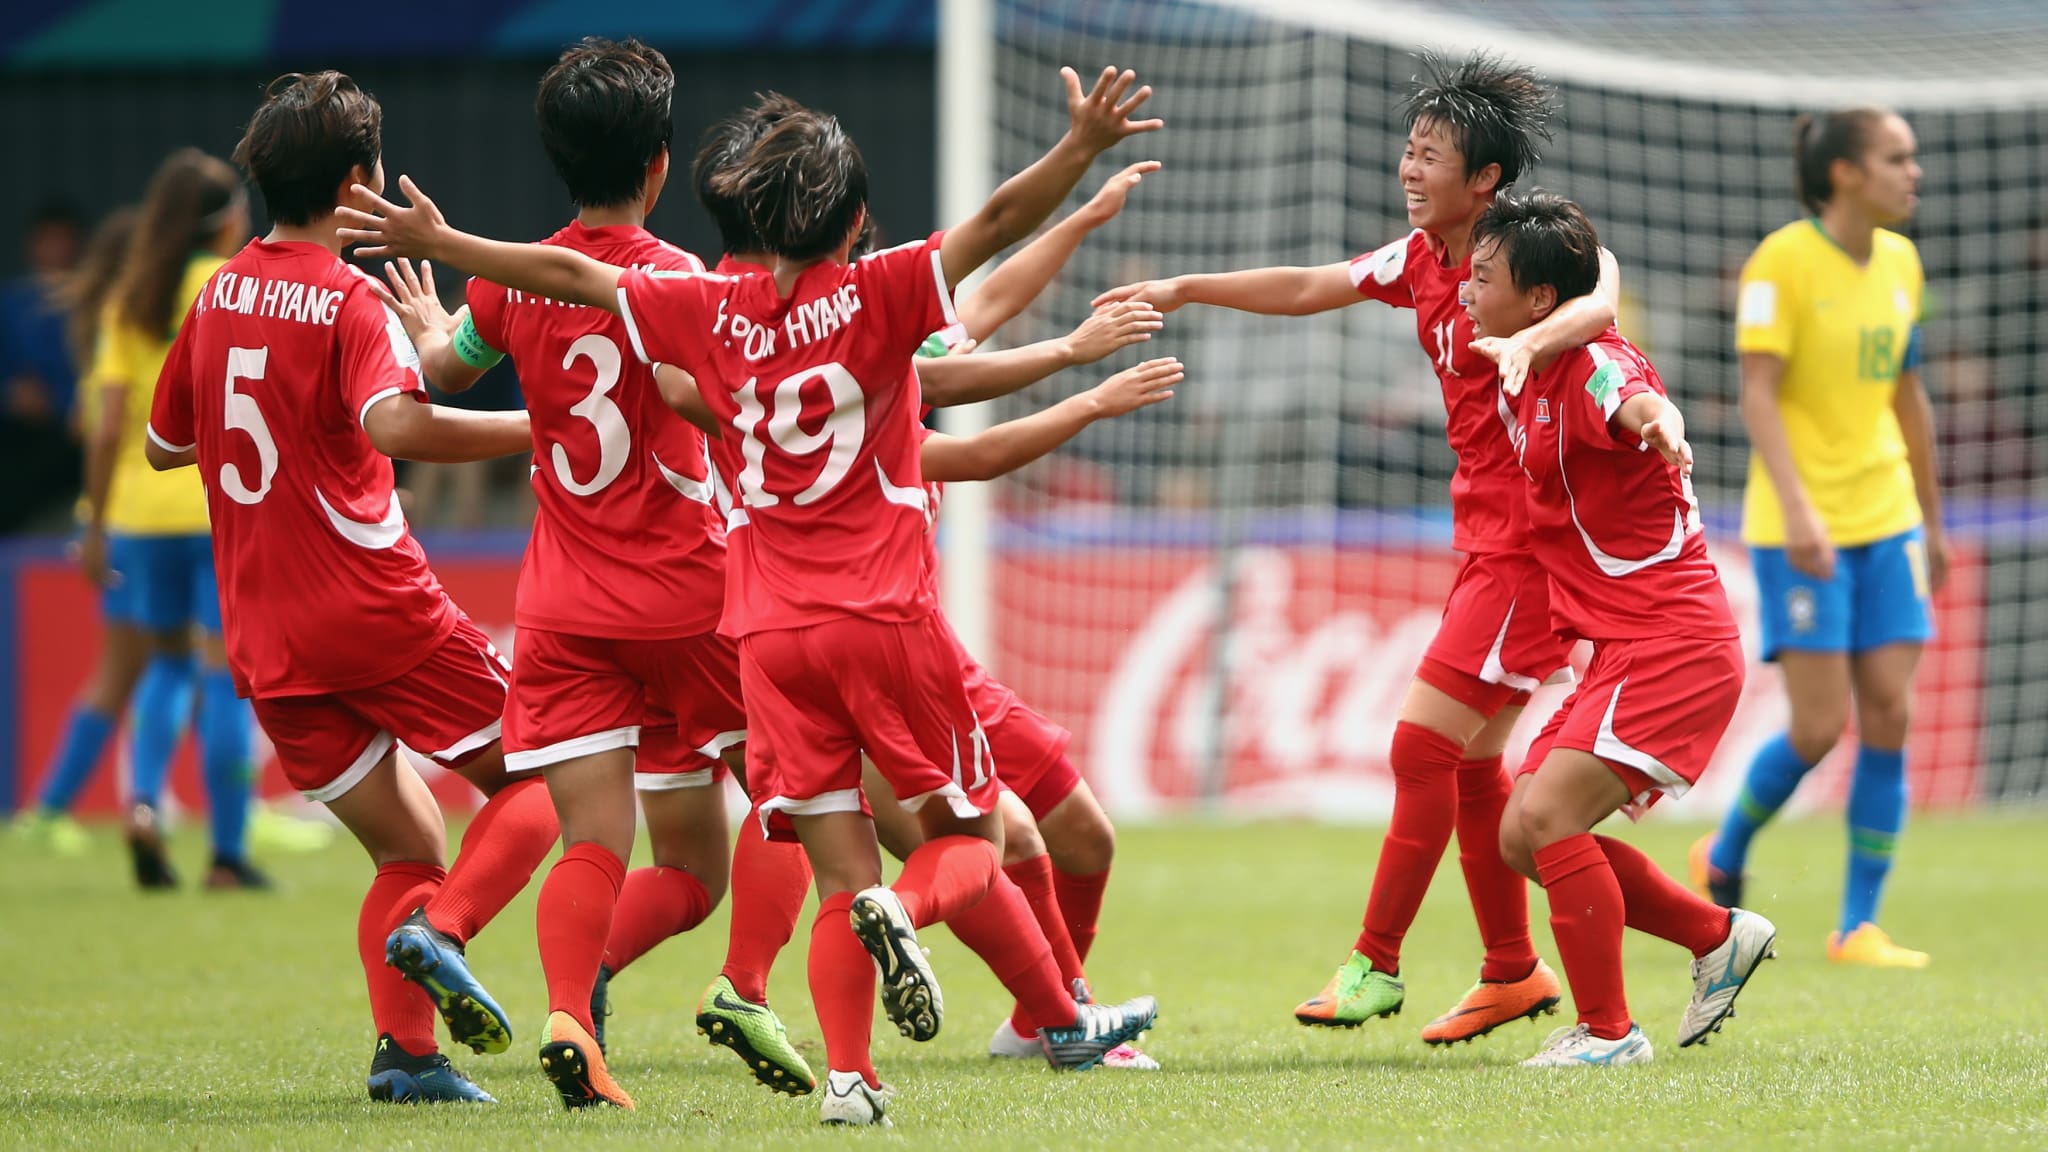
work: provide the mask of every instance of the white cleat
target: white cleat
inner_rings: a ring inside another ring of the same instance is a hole
[[[918,943],[911,918],[893,890],[883,885],[860,891],[849,909],[852,930],[874,961],[880,978],[880,992],[885,1013],[903,1035],[916,1042],[928,1041],[938,1035],[943,1017],[942,994],[926,955]]]
[[[1022,1059],[1043,1058],[1045,1054],[1043,1042],[1037,1035],[1026,1037],[1017,1032],[1009,1019],[1005,1018],[991,1037],[988,1048],[988,1055],[993,1058],[1008,1059]]]
[[[827,1124],[894,1127],[885,1114],[891,1093],[888,1089],[870,1086],[863,1075],[856,1071],[846,1072],[832,1071],[827,1075],[821,1109],[821,1122]]]
[[[1632,1025],[1630,1031],[1619,1040],[1608,1040],[1593,1036],[1585,1024],[1555,1029],[1538,1053],[1522,1062],[1523,1067],[1546,1068],[1607,1067],[1652,1062],[1654,1055],[1652,1048],[1639,1026]]]
[[[1735,1000],[1762,961],[1774,957],[1775,927],[1765,917],[1739,909],[1731,909],[1729,935],[1720,946],[1692,962],[1691,973],[1695,987],[1693,996],[1683,1014],[1679,1034],[1680,1048],[1704,1042],[1733,1014]]]

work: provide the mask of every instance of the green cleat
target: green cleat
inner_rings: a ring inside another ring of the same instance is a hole
[[[90,850],[90,835],[81,824],[67,813],[43,810],[32,813],[24,813],[16,817],[13,826],[14,835],[24,842],[34,845],[60,857],[73,858],[85,855]]]
[[[813,1092],[816,1082],[810,1067],[789,1041],[783,1024],[766,1004],[756,1004],[739,995],[729,979],[721,974],[705,992],[696,1015],[697,1030],[715,1044],[737,1052],[760,1083],[777,1092],[795,1097]]]
[[[1404,985],[1398,978],[1375,970],[1369,960],[1355,950],[1344,965],[1337,970],[1321,993],[1297,1007],[1294,1017],[1303,1025],[1353,1028],[1373,1018],[1384,1018],[1400,1013],[1405,997]]]

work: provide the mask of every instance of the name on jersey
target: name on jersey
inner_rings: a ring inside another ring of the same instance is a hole
[[[330,326],[334,324],[345,293],[339,289],[317,287],[298,282],[251,277],[224,270],[214,280],[210,299],[211,307],[246,315]]]
[[[718,317],[712,329],[713,336],[725,333],[740,344],[742,354],[748,361],[758,361],[775,355],[781,342],[783,347],[796,348],[824,339],[848,324],[862,307],[856,285],[848,283],[829,295],[793,307],[779,329],[754,321],[742,314],[727,312],[727,301],[720,300]]]

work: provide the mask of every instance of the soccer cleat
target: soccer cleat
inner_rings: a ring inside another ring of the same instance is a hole
[[[1522,1062],[1520,1066],[1534,1068],[1603,1067],[1653,1062],[1653,1049],[1638,1025],[1633,1025],[1625,1036],[1616,1040],[1608,1040],[1593,1036],[1585,1024],[1554,1029],[1538,1053]]]
[[[546,1025],[547,1041],[540,1047],[538,1055],[542,1071],[560,1095],[565,1107],[571,1110],[606,1105],[630,1111],[635,1110],[633,1099],[609,1076],[603,1056],[594,1039],[567,1011],[550,1012]]]
[[[256,869],[245,860],[214,856],[204,886],[209,890],[240,890],[267,891],[275,887],[267,875]]]
[[[431,925],[422,909],[415,910],[387,939],[386,963],[406,978],[428,991],[454,1040],[481,1054],[502,1053],[509,1048],[512,1036],[509,1019],[468,969],[463,946]]]
[[[1039,1034],[1047,1060],[1057,1070],[1082,1071],[1102,1063],[1110,1052],[1135,1040],[1155,1023],[1158,1009],[1153,996],[1141,996],[1117,1005],[1077,1004],[1076,1021],[1071,1025],[1060,1028],[1041,1028]]]
[[[1710,833],[1693,842],[1688,854],[1689,881],[1694,890],[1720,907],[1733,909],[1740,905],[1744,896],[1745,874],[1730,875],[1714,867],[1711,862],[1711,852],[1715,842],[1715,835]]]
[[[1104,1054],[1100,1066],[1107,1069],[1133,1071],[1158,1071],[1162,1069],[1159,1062],[1130,1043],[1124,1043]]]
[[[892,1092],[888,1088],[869,1085],[861,1072],[830,1071],[827,1078],[825,1095],[821,1103],[821,1122],[827,1124],[893,1127],[885,1112]]]
[[[126,839],[130,850],[136,882],[143,890],[161,890],[175,888],[177,884],[176,875],[170,864],[164,845],[161,816],[153,806],[137,802],[131,809],[126,831]]]
[[[850,909],[851,928],[875,962],[880,978],[880,992],[885,1013],[905,1037],[918,1042],[929,1041],[939,1033],[943,1018],[942,993],[922,948],[918,945],[912,921],[897,895],[884,885],[864,890],[855,897]]]
[[[609,1055],[606,1043],[606,1020],[611,1012],[608,990],[609,981],[613,974],[608,966],[600,964],[591,995],[590,1012],[594,1027],[593,1036],[601,1054]]]
[[[1004,1018],[989,1041],[988,1053],[991,1058],[1006,1059],[1042,1058],[1045,1054],[1043,1042],[1037,1035],[1027,1037],[1016,1031],[1010,1019]],[[1104,1054],[1100,1062],[1101,1066],[1108,1069],[1139,1071],[1158,1071],[1161,1067],[1158,1061],[1129,1043],[1124,1043]]]
[[[368,1079],[368,1092],[371,1100],[388,1103],[421,1103],[464,1102],[496,1104],[493,1097],[452,1066],[445,1056],[437,1052],[419,1056],[406,1052],[388,1033],[380,1035]]]
[[[1539,959],[1528,976],[1516,981],[1477,982],[1451,1010],[1432,1021],[1422,1032],[1422,1040],[1434,1045],[1468,1042],[1488,1034],[1499,1026],[1520,1019],[1536,1020],[1541,1015],[1554,1014],[1561,999],[1562,988],[1554,972]]]
[[[12,830],[17,838],[40,847],[60,857],[73,858],[86,854],[90,847],[90,835],[81,824],[67,813],[49,810],[43,810],[32,813],[24,812],[14,820]]]
[[[277,811],[268,805],[252,801],[248,829],[248,838],[251,846],[273,852],[301,854],[323,850],[334,841],[337,834],[333,825],[318,819],[292,817]]]
[[[1400,1013],[1405,997],[1404,985],[1398,978],[1375,970],[1363,953],[1354,951],[1344,965],[1337,970],[1321,993],[1295,1008],[1295,1018],[1303,1025],[1353,1028],[1372,1018],[1383,1018]]]
[[[1680,1048],[1706,1042],[1711,1034],[1720,1030],[1725,1019],[1732,1015],[1736,998],[1764,959],[1775,958],[1775,928],[1770,921],[1755,913],[1731,909],[1729,932],[1724,942],[1692,963],[1691,971],[1695,987],[1692,999],[1683,1014],[1679,1034]]]
[[[715,1045],[728,1047],[738,1054],[758,1081],[774,1091],[793,1096],[809,1094],[817,1086],[813,1072],[789,1040],[781,1020],[764,1004],[755,1004],[738,994],[728,977],[720,975],[706,991],[698,1007],[696,1018],[697,1030]]]
[[[1873,923],[1865,922],[1845,938],[1838,932],[1830,932],[1827,943],[1827,957],[1833,963],[1885,968],[1924,969],[1931,964],[1931,955],[1896,945],[1883,930]]]

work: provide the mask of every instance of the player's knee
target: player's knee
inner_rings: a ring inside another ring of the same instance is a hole
[[[1795,714],[1789,727],[1788,738],[1794,750],[1807,765],[1818,764],[1833,748],[1840,738],[1846,723],[1845,711],[1830,709],[1824,709],[1804,714]]]
[[[1532,792],[1524,797],[1519,807],[1520,847],[1530,855],[1530,867],[1533,871],[1533,854],[1536,850],[1587,830],[1582,819],[1567,805],[1552,797]]]
[[[1896,748],[1904,746],[1911,719],[1910,693],[1900,692],[1881,697],[1859,699],[1857,707],[1858,738],[1865,744],[1886,748]]]
[[[1012,818],[1011,813],[1005,812],[1002,862],[1005,867],[1038,857],[1046,854],[1046,845],[1036,825],[1029,820],[1028,815],[1022,820]]]
[[[1070,875],[1095,875],[1110,869],[1115,858],[1116,836],[1114,827],[1107,815],[1090,797],[1086,803],[1074,803],[1071,796],[1041,824],[1047,850],[1056,869]]]
[[[1537,880],[1532,850],[1519,819],[1519,813],[1512,811],[1504,815],[1498,832],[1497,845],[1503,861],[1521,875],[1533,881]]]

